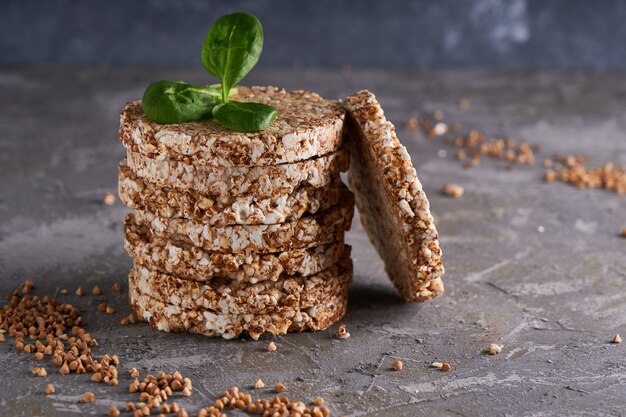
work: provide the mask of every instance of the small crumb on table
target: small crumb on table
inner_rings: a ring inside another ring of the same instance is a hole
[[[453,198],[458,198],[462,196],[464,192],[464,191],[463,187],[453,183],[447,183],[443,186],[442,190],[444,194]]]
[[[115,204],[116,200],[116,198],[114,194],[110,192],[107,192],[104,196],[103,201],[105,204],[111,206]]]
[[[337,338],[346,339],[350,337],[350,333],[348,331],[347,333],[347,328],[345,324],[340,324],[338,329],[335,335]]]
[[[491,355],[495,355],[501,353],[502,349],[502,347],[494,343],[492,343],[489,348],[487,352]]]
[[[81,397],[81,400],[86,403],[93,403],[95,400],[95,396],[93,392],[87,391],[89,392],[85,392]]]

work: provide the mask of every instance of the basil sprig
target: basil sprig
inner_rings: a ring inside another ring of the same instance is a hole
[[[202,86],[189,85],[183,82],[158,81],[149,85],[144,94],[142,104],[144,112],[149,119],[158,123],[183,123],[212,117],[224,127],[241,132],[251,132],[265,130],[277,116],[277,111],[274,107],[261,103],[230,101],[231,96],[236,94],[235,87],[258,62],[263,46],[263,33],[261,24],[255,16],[245,13],[235,13],[230,15],[223,16],[216,21],[208,33],[202,48],[202,61],[206,70],[220,80],[220,85]]]
[[[228,102],[228,91],[235,85],[255,66],[259,59],[263,46],[263,32],[260,22],[255,16],[244,13],[237,13],[221,17],[212,26],[205,39],[202,50],[202,61],[205,68],[208,72],[220,79],[223,95],[223,102]]]

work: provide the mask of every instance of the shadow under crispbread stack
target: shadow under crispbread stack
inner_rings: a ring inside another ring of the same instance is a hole
[[[119,193],[124,204],[135,210],[125,218],[125,248],[135,262],[129,278],[131,304],[138,316],[160,330],[183,331],[230,338],[246,333],[255,339],[265,333],[273,334],[326,328],[343,316],[347,306],[348,288],[352,278],[350,248],[344,244],[344,232],[350,228],[355,198],[340,180],[340,173],[348,170],[349,154],[343,145],[343,125],[345,112],[339,103],[323,99],[316,94],[302,91],[287,92],[273,87],[238,88],[238,100],[260,102],[274,106],[280,114],[267,130],[256,133],[241,133],[228,130],[211,120],[181,124],[162,125],[148,121],[139,102],[130,102],[121,114],[120,137],[128,152],[119,167]]]

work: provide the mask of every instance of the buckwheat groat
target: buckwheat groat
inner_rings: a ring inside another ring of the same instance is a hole
[[[290,194],[279,194],[270,198],[257,198],[254,194],[225,199],[213,198],[191,190],[181,190],[171,187],[160,187],[135,175],[123,160],[118,167],[118,190],[121,201],[130,208],[150,211],[164,218],[186,218],[202,223],[218,226],[241,224],[274,224],[298,219],[306,213],[314,213],[331,207],[337,204],[344,187],[338,178],[326,187],[316,188],[309,186],[300,187]]]
[[[339,205],[327,210],[289,222],[269,225],[239,225],[216,227],[183,219],[163,219],[147,211],[135,210],[133,221],[140,225],[149,226],[151,231],[158,236],[167,239],[182,241],[188,241],[207,251],[227,253],[261,253],[282,252],[296,249],[300,249],[343,240],[344,232],[350,228],[353,212],[354,198],[352,194],[348,192],[343,195]]]
[[[441,277],[444,272],[437,232],[430,212],[429,203],[405,147],[401,145],[396,135],[394,126],[386,120],[382,109],[373,94],[364,90],[345,98],[344,105],[349,114],[350,144],[352,162],[349,174],[349,180],[365,230],[383,260],[388,275],[402,296],[408,301],[424,301],[443,293],[443,284]]]
[[[326,187],[337,178],[338,174],[347,170],[349,163],[348,151],[339,150],[330,154],[297,162],[271,166],[247,167],[240,166],[224,167],[210,165],[194,166],[179,161],[154,159],[135,152],[127,151],[127,165],[138,177],[162,187],[173,187],[185,190],[192,190],[227,201],[235,197],[253,195],[257,198],[274,198],[281,194],[290,194],[302,186],[311,186],[317,188]]]
[[[226,339],[233,339],[245,332],[253,339],[257,340],[263,334],[281,335],[290,332],[312,331],[326,329],[340,319],[345,314],[348,300],[346,292],[328,300],[322,300],[318,305],[303,309],[287,309],[265,314],[222,315],[210,310],[191,310],[165,303],[141,293],[131,284],[129,288],[129,299],[132,307],[139,318],[149,323],[153,328],[168,332],[187,332],[211,336],[220,336]]]
[[[238,282],[255,283],[266,280],[275,281],[282,275],[292,275],[309,276],[331,267],[344,257],[349,257],[350,247],[340,242],[333,242],[309,248],[266,254],[235,254],[207,252],[188,243],[153,236],[148,227],[138,225],[132,222],[132,217],[127,217],[125,224],[125,249],[134,260],[141,265],[182,278],[197,281],[206,281],[216,278],[223,278]]]
[[[158,300],[188,309],[209,309],[221,314],[235,315],[268,313],[284,308],[307,308],[318,304],[320,300],[331,298],[346,291],[352,279],[352,264],[350,258],[345,258],[337,264],[317,274],[307,277],[297,276],[282,278],[275,282],[263,281],[256,284],[244,283],[236,284],[229,280],[218,279],[207,282],[199,282],[181,279],[173,276],[155,271],[135,263],[129,277],[130,282],[142,293]]]
[[[274,106],[278,111],[278,117],[265,131],[253,133],[241,133],[225,129],[212,120],[206,120],[176,125],[162,125],[149,121],[143,113],[140,101],[129,102],[120,116],[120,140],[129,150],[143,153],[144,155],[185,161],[189,164],[198,165],[208,164],[222,166],[255,166],[272,165],[294,162],[333,152],[340,148],[342,143],[342,130],[345,111],[338,102],[323,99],[317,94],[300,90],[290,92],[274,87],[255,87],[249,88],[238,86],[238,94],[235,100],[260,102]]]

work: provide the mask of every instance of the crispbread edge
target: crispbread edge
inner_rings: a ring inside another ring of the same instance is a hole
[[[425,301],[443,293],[444,289],[441,277],[444,273],[437,231],[430,211],[429,202],[412,164],[410,156],[398,139],[393,125],[387,121],[380,105],[373,94],[366,89],[344,98],[343,104],[358,128],[359,137],[350,139],[365,141],[361,144],[377,166],[365,168],[374,169],[382,179],[387,201],[403,226],[402,238],[405,243],[403,247],[413,264],[403,266],[411,271],[411,283],[398,283],[395,276],[389,276],[407,301]],[[386,261],[386,270],[392,269],[388,259],[391,255],[381,253],[381,257]],[[375,241],[374,246],[380,251],[384,245]],[[366,201],[357,201],[357,206],[369,203]],[[405,244],[413,240],[418,244]],[[370,239],[378,238],[370,233]],[[394,237],[386,235],[387,239]]]

